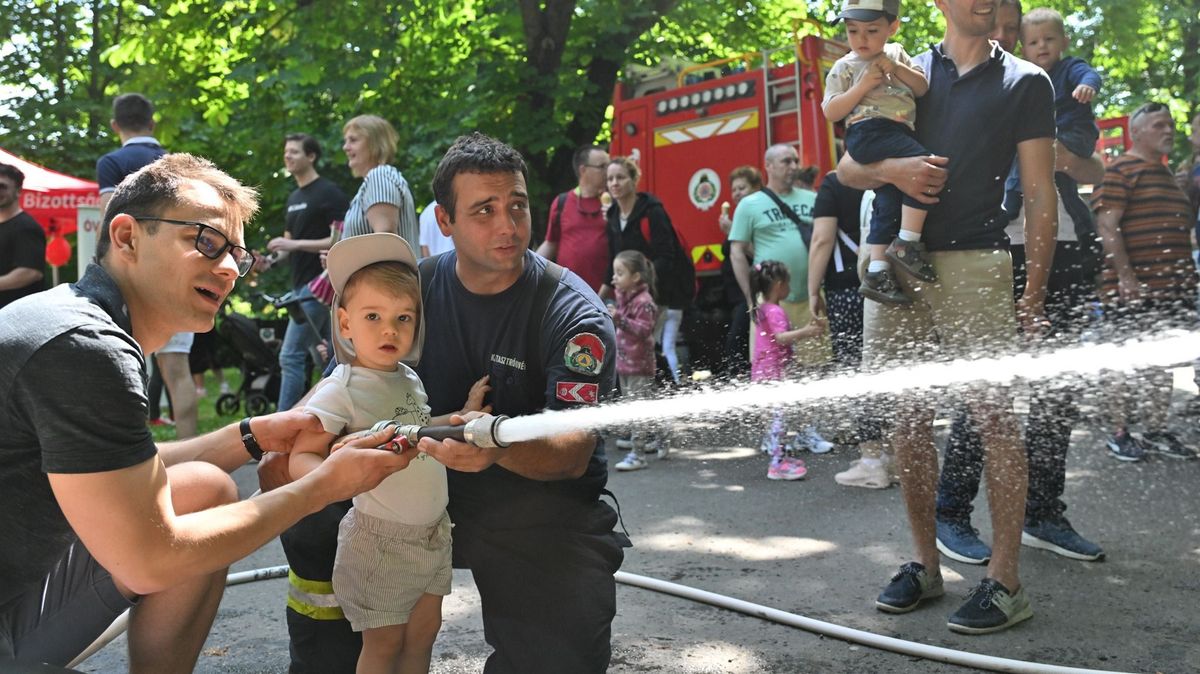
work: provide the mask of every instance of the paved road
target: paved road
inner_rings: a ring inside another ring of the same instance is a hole
[[[905,617],[875,612],[872,599],[909,552],[899,490],[858,490],[836,486],[831,478],[852,456],[846,451],[808,457],[809,478],[792,484],[765,480],[766,460],[754,450],[757,433],[749,424],[691,424],[676,432],[672,456],[640,472],[615,474],[610,479],[636,547],[628,552],[623,570],[701,588],[826,621],[928,644],[1011,658],[1116,671],[1200,672],[1200,619],[1195,605],[1200,593],[1200,463],[1159,459],[1131,465],[1111,460],[1094,428],[1076,431],[1067,479],[1068,514],[1079,530],[1106,547],[1108,562],[1090,564],[1066,560],[1044,551],[1024,549],[1023,576],[1036,612],[1035,619],[1004,633],[982,637],[958,636],[947,631],[944,620],[982,573],[981,568],[950,562],[945,566],[948,597]],[[618,585],[619,614],[614,624],[612,673],[893,672],[958,672],[966,669],[875,650],[637,588]],[[203,674],[287,672],[287,644],[282,618],[285,580],[274,580],[230,588],[197,670]],[[480,672],[485,653],[477,597],[465,572],[456,572],[453,594],[446,601],[445,624],[435,652],[434,673]],[[125,669],[122,638],[79,668],[88,672],[117,672]],[[235,567],[238,571],[284,563],[278,545],[272,543]],[[251,474],[238,472],[243,489],[253,490]],[[975,524],[989,537],[987,518],[979,515]]]

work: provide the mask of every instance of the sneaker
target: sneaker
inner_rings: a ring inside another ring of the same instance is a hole
[[[985,578],[969,593],[966,601],[949,619],[947,624],[950,630],[958,633],[976,635],[1000,631],[1032,617],[1033,613],[1023,587],[1014,594],[1000,583],[990,578]]]
[[[799,444],[814,454],[822,454],[830,452],[834,447],[834,443],[827,440],[820,435],[813,426],[809,426],[801,433],[797,439]]]
[[[1147,452],[1144,445],[1130,434],[1127,429],[1122,429],[1107,438],[1106,445],[1113,456],[1119,460],[1129,462],[1137,462],[1145,458]]]
[[[858,292],[864,297],[883,304],[896,305],[909,305],[913,301],[900,289],[890,268],[881,271],[865,273]]]
[[[195,389],[196,393],[199,398],[203,398],[207,396],[207,389],[203,386],[196,386]]]
[[[1076,532],[1064,516],[1051,519],[1045,519],[1038,522],[1026,523],[1022,533],[1022,545],[1047,550],[1070,559],[1085,561],[1102,561],[1106,555],[1101,547],[1085,539]]]
[[[1170,458],[1189,460],[1196,459],[1197,453],[1182,443],[1172,432],[1150,432],[1143,435],[1143,446],[1148,450]]]
[[[777,462],[772,462],[768,470],[767,478],[771,480],[784,480],[789,481],[802,479],[807,473],[807,469],[803,461],[796,459],[786,457]]]
[[[148,426],[174,426],[175,424],[171,418],[167,417],[162,417],[154,419],[148,419]]]
[[[924,566],[916,562],[905,563],[876,600],[876,606],[880,611],[897,614],[910,612],[915,609],[922,600],[937,598],[944,594],[943,580],[941,576],[931,577],[927,574]]]
[[[629,438],[620,438],[616,440],[615,444],[618,449],[622,449],[629,450],[633,449],[633,441]]]
[[[662,460],[667,459],[670,453],[670,448],[668,443],[664,441],[659,441],[655,448],[654,453],[657,459]]]
[[[891,483],[887,462],[881,462],[873,466],[865,465],[861,459],[853,462],[848,470],[835,474],[834,478],[836,483],[844,486],[859,487],[873,489],[883,489],[889,487]]]
[[[926,251],[924,245],[921,241],[907,241],[897,238],[888,247],[885,252],[886,258],[901,270],[913,277],[925,282],[932,283],[937,281],[936,271],[926,258]]]
[[[937,549],[944,555],[953,560],[969,564],[983,565],[989,562],[991,555],[991,548],[978,537],[978,530],[971,526],[969,519],[959,519],[955,520],[938,518],[936,522]]]
[[[621,461],[615,464],[614,468],[619,471],[636,471],[647,467],[646,461],[639,456],[635,451],[630,451]]]

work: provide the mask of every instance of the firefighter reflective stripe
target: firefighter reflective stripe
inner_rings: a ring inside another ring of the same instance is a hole
[[[721,248],[721,244],[711,244],[692,247],[691,256],[694,265],[698,265],[706,252],[711,252],[713,258],[719,262],[724,261],[724,256]]]
[[[296,612],[315,620],[340,620],[345,618],[343,612],[338,604],[333,591],[332,583],[328,581],[316,581],[304,579],[289,570],[289,582],[287,606]]]
[[[859,251],[859,245],[842,230],[839,228],[837,231],[839,237],[846,246],[850,250],[857,255]],[[845,269],[845,265],[841,253],[841,246],[834,245],[834,251],[835,271],[841,274]]]
[[[758,128],[759,124],[759,114],[757,110],[747,110],[669,127],[654,129],[654,147],[676,144]]]

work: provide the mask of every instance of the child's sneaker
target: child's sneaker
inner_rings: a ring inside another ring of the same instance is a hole
[[[630,451],[621,461],[615,464],[614,468],[619,471],[633,471],[642,469],[647,467],[646,461],[639,456],[636,451]]]
[[[807,473],[807,468],[802,460],[785,457],[776,462],[772,462],[769,467],[767,477],[771,480],[785,480],[789,481],[802,479]]]
[[[912,299],[900,289],[890,268],[875,272],[868,271],[864,276],[859,291],[862,296],[883,304],[896,305],[907,305],[912,303]]]
[[[925,257],[926,253],[924,245],[921,241],[907,241],[897,238],[889,246],[885,252],[886,258],[906,273],[922,281],[932,283],[937,281],[937,275],[935,270]]]
[[[822,437],[813,426],[809,426],[800,435],[799,439],[805,448],[806,448],[814,454],[822,454],[830,452],[834,448],[834,444]]]

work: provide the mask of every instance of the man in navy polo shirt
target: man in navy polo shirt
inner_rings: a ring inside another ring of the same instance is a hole
[[[888,160],[864,167],[844,157],[837,171],[846,184],[867,189],[887,182],[932,206],[923,236],[940,279],[936,284],[903,283],[916,299],[911,308],[884,306],[869,300],[865,306],[864,362],[874,367],[907,365],[935,352],[941,357],[1000,356],[1016,347],[1016,319],[1012,307],[1012,266],[1002,209],[1004,180],[1015,157],[1019,162],[1025,199],[1027,284],[1017,312],[1027,333],[1036,334],[1042,325],[1048,272],[1053,254],[1058,210],[1053,178],[1055,133],[1052,85],[1043,71],[1010,55],[988,39],[996,20],[996,3],[973,0],[935,0],[948,25],[943,41],[915,59],[930,76],[930,90],[918,103],[916,129],[918,139],[936,156]],[[985,449],[995,547],[986,575],[947,623],[956,632],[975,634],[999,631],[1033,616],[1017,571],[1027,482],[1026,456],[1008,393],[996,388],[974,390],[969,398]],[[932,434],[933,406],[929,400],[905,399],[895,406],[892,432],[917,559],[904,565],[877,599],[876,606],[885,612],[904,613],[944,593],[935,534],[935,499],[938,469]]]

